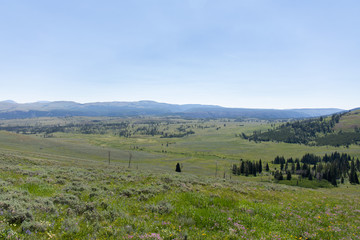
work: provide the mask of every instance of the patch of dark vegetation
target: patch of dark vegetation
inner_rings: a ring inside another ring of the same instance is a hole
[[[306,179],[310,181],[317,180],[317,183],[307,183],[305,187],[312,186],[315,188],[323,186],[327,186],[322,183],[322,180],[326,180],[334,186],[339,184],[343,184],[345,179],[348,179],[351,184],[359,184],[358,173],[360,169],[360,162],[358,158],[356,159],[345,153],[334,152],[330,155],[326,154],[322,157],[307,153],[301,159],[295,158],[297,159],[290,158],[286,160],[284,157],[277,156],[272,163],[280,165],[279,169],[272,172],[274,177],[277,181],[288,180],[288,185],[294,185],[294,180],[292,175],[297,175],[296,185],[298,186],[302,179]]]
[[[158,136],[162,138],[182,138],[196,133],[191,128],[194,126],[190,125],[182,124],[173,130],[169,130],[168,124],[178,124],[178,122],[173,122],[172,120],[154,121],[148,121],[142,120],[136,121],[131,124],[129,121],[125,121],[109,123],[97,120],[92,121],[88,121],[84,123],[71,123],[60,125],[61,124],[53,125],[18,125],[0,126],[0,130],[8,131],[23,134],[34,134],[41,135],[45,138],[49,138],[54,137],[54,133],[65,133],[88,134],[97,134],[101,135],[108,134],[127,138],[135,135]]]

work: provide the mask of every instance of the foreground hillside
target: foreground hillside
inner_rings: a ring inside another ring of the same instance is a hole
[[[1,153],[0,158],[0,238],[5,239],[360,239],[360,190],[349,184],[330,189],[312,190],[268,183],[254,182],[216,178],[202,178],[182,173],[164,174],[123,168],[91,161],[77,161],[73,159],[43,159],[8,153]]]

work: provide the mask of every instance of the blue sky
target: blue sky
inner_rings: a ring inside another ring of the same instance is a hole
[[[301,1],[283,0],[140,0],[94,1],[90,0],[32,1],[18,0],[14,1],[0,0],[0,100],[12,99],[18,102],[32,102],[42,100],[68,100],[80,102],[153,100],[161,102],[184,104],[189,103],[212,104],[230,107],[272,108],[337,107],[347,109],[360,107],[360,1],[306,0]]]

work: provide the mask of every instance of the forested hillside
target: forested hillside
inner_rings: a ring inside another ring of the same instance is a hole
[[[273,128],[264,132],[258,131],[254,131],[252,135],[248,136],[242,134],[242,137],[250,140],[251,141],[269,141],[304,144],[311,145],[321,145],[344,146],[348,146],[352,144],[360,144],[360,111],[356,110],[347,113],[335,114],[330,117],[323,117],[299,121],[288,122],[277,126],[273,125]]]

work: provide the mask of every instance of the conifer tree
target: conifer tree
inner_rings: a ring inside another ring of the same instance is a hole
[[[281,171],[279,175],[279,180],[283,180],[283,176]]]
[[[241,161],[240,170],[240,174],[244,174],[245,172],[245,165],[243,161]]]
[[[332,165],[330,169],[329,173],[331,180],[331,184],[335,186],[337,186],[336,176],[337,178],[336,170],[335,166]]]
[[[311,182],[313,179],[313,174],[312,176],[311,171],[308,176],[308,178]]]
[[[234,165],[233,163],[232,172],[235,176],[236,175],[238,171],[238,169],[235,163]]]
[[[181,168],[179,163],[177,163],[176,168],[175,172],[176,171],[177,172],[181,172]]]
[[[354,161],[352,159],[351,164],[350,171],[349,180],[351,184],[359,184],[359,182],[358,175],[357,175]]]
[[[241,171],[240,167],[241,166],[237,167],[236,171],[236,175],[241,175]]]
[[[268,173],[270,171],[268,163],[266,165],[266,169],[265,169]]]
[[[337,184],[336,177],[332,177],[331,182],[332,185],[337,186]]]
[[[248,176],[250,171],[249,170],[249,166],[250,165],[246,164],[244,172],[246,177],[247,176]],[[244,163],[244,165],[245,165],[245,164]]]
[[[289,171],[287,171],[287,180],[291,180],[292,176],[291,177],[291,172]]]

